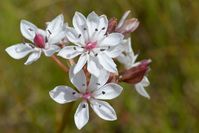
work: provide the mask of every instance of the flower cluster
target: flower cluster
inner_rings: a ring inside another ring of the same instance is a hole
[[[89,105],[99,117],[105,120],[112,121],[117,119],[116,113],[111,105],[103,100],[108,100],[113,99],[119,96],[123,89],[119,84],[121,82],[125,82],[134,85],[137,92],[144,97],[151,98],[145,90],[145,89],[149,84],[148,78],[146,76],[149,70],[150,59],[136,62],[138,55],[134,54],[131,45],[131,39],[128,35],[132,32],[139,26],[139,21],[135,18],[127,18],[130,12],[131,11],[127,11],[118,23],[115,17],[109,19],[104,15],[99,16],[94,12],[92,12],[86,17],[79,12],[76,12],[72,20],[72,28],[66,22],[65,24],[63,15],[58,16],[50,22],[46,23],[46,30],[42,30],[33,24],[25,20],[21,20],[20,27],[22,35],[30,42],[25,42],[16,44],[7,48],[6,51],[13,59],[21,59],[28,55],[30,55],[24,65],[31,64],[39,59],[42,53],[48,57],[52,57],[63,69],[66,74],[69,70],[69,78],[77,90],[67,86],[57,86],[49,92],[51,98],[58,103],[63,104],[81,99],[82,101],[79,105],[75,113],[74,118],[75,123],[78,129],[80,129],[85,126],[89,119]],[[69,69],[56,57],[59,56],[69,61],[70,65]],[[118,71],[116,63],[116,59],[119,63],[124,65],[124,71]]]

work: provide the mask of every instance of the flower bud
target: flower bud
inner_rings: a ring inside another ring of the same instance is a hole
[[[117,19],[113,17],[113,18],[110,19],[108,23],[108,26],[107,33],[111,33],[114,32],[117,25]]]
[[[139,25],[139,21],[135,18],[133,18],[125,20],[123,24],[120,26],[122,27],[116,28],[116,32],[122,33],[122,34],[126,35],[130,33],[135,31]]]
[[[120,73],[119,76],[120,74],[119,78],[119,82],[124,82],[132,84],[135,84],[141,81],[149,69],[149,65],[151,61],[152,60],[145,60],[141,61],[136,67],[133,67]]]
[[[45,48],[45,41],[44,37],[40,34],[36,34],[34,38],[34,42],[37,47],[41,48]]]

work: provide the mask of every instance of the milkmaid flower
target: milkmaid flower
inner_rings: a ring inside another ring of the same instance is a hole
[[[11,57],[15,59],[19,59],[23,58],[27,55],[30,54],[25,64],[26,65],[30,64],[34,62],[40,58],[42,52],[47,56],[52,56],[54,53],[59,51],[61,49],[60,48],[57,44],[63,39],[65,38],[65,34],[66,26],[64,23],[64,19],[63,15],[60,15],[47,24],[47,27],[45,31],[41,29],[38,28],[33,24],[25,20],[21,20],[20,27],[21,32],[24,37],[28,40],[32,42],[30,43],[21,43],[11,46],[6,49],[6,51]]]
[[[123,46],[125,47],[124,50],[121,55],[117,57],[118,61],[123,64],[124,64],[124,65],[126,69],[130,69],[130,68],[138,66],[141,62],[136,62],[136,60],[138,56],[138,54],[135,55],[132,49],[131,43],[131,39],[129,38],[123,41]],[[146,92],[145,87],[149,86],[150,83],[147,77],[145,75],[142,80],[138,83],[137,83],[134,85],[137,92],[141,95],[147,98],[150,98],[149,94]],[[149,60],[148,60],[149,62],[151,61]]]
[[[87,123],[89,119],[89,104],[96,114],[101,118],[108,121],[112,121],[117,119],[116,113],[115,112],[112,106],[108,103],[101,100],[109,100],[115,98],[120,95],[123,89],[122,87],[114,83],[105,83],[108,81],[109,77],[109,73],[103,70],[100,70],[100,75],[99,77],[95,77],[94,75],[91,76],[89,84],[87,85],[86,77],[82,69],[76,74],[74,74],[74,67],[71,67],[70,71],[69,72],[69,76],[70,80],[78,90],[78,91],[75,90],[70,87],[66,86],[58,86],[49,92],[51,98],[58,103],[62,104],[67,103],[81,99],[82,101],[79,105],[75,113],[74,118],[75,123],[78,129],[80,129],[87,124]]]
[[[79,54],[80,56],[76,65],[74,69],[74,73],[78,73],[87,62],[87,70],[92,74],[96,76],[99,76],[100,72],[99,71],[100,69],[104,69],[109,72],[116,73],[117,73],[117,69],[115,64],[112,58],[116,57],[120,54],[122,49],[122,45],[119,45],[123,39],[123,35],[120,33],[112,33],[108,34],[107,32],[108,24],[108,20],[106,16],[104,15],[98,16],[95,12],[91,12],[86,19],[81,13],[77,12],[76,12],[73,18],[73,24],[74,28],[68,27],[66,31],[66,33],[68,40],[74,44],[76,45],[71,46],[67,46],[62,49],[58,54],[60,56],[67,59],[71,59],[77,57]]]

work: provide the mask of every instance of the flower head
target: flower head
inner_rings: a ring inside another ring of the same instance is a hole
[[[108,18],[104,15],[98,16],[95,12],[91,12],[86,19],[81,13],[77,12],[76,12],[73,18],[73,24],[74,28],[68,27],[67,30],[66,34],[68,38],[68,40],[74,44],[76,45],[72,46],[67,46],[62,49],[58,54],[60,56],[67,59],[71,59],[76,57],[76,56],[80,55],[79,59],[74,69],[74,73],[78,73],[87,62],[87,68],[90,73],[96,75],[94,76],[99,76],[99,70],[103,68],[107,71],[115,73],[117,73],[117,69],[115,64],[112,58],[116,57],[121,53],[122,49],[121,42],[123,39],[123,35],[119,33],[115,33],[107,34],[108,22]]]
[[[52,99],[61,104],[62,104],[74,101],[80,99],[82,100],[77,109],[74,116],[75,123],[78,129],[80,129],[84,126],[85,126],[89,119],[89,107],[88,103],[89,101],[91,107],[97,115],[101,118],[105,120],[112,121],[117,119],[116,113],[115,112],[111,105],[106,102],[101,100],[109,100],[115,98],[120,95],[122,91],[122,87],[114,83],[110,83],[106,84],[107,81],[109,77],[109,73],[105,71],[101,70],[100,73],[101,73],[99,77],[96,77],[92,75],[89,83],[87,86],[86,77],[82,69],[75,76],[74,71],[74,67],[73,66],[70,70],[69,75],[71,81],[78,90],[78,92],[71,88],[67,86],[58,86],[53,89],[49,93]]]
[[[24,57],[29,54],[30,54],[29,58],[28,59],[25,63],[26,65],[30,64],[39,59],[40,56],[43,51],[46,56],[51,56],[56,52],[58,52],[60,48],[57,44],[65,37],[65,27],[63,15],[59,15],[53,20],[47,24],[47,27],[45,31],[36,27],[35,25],[25,20],[21,20],[20,27],[21,32],[24,37],[28,40],[32,42],[30,43],[21,43],[11,46],[6,49],[6,51],[12,58],[16,59],[20,59]]]
[[[138,73],[138,78],[139,78],[139,75],[144,78],[140,79],[139,80],[140,82],[136,83],[135,86],[136,91],[141,95],[147,98],[151,98],[150,97],[146,91],[144,87],[150,86],[149,85],[150,83],[147,77],[145,75],[144,77],[142,76],[146,73],[148,65],[151,61],[149,58],[149,60],[139,61],[141,62],[136,62],[136,60],[138,56],[137,54],[135,55],[132,49],[131,43],[131,39],[129,38],[123,41],[124,51],[117,58],[120,63],[124,64],[125,68],[131,70],[138,70],[136,71],[132,71],[132,73]],[[131,71],[127,72],[125,72],[129,75],[131,75]],[[129,81],[129,83],[134,81],[127,80]],[[135,79],[136,80],[138,80],[139,79]]]

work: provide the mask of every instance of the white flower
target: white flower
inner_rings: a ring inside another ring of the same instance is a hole
[[[26,65],[30,64],[37,60],[38,60],[41,55],[41,54],[43,51],[46,56],[52,56],[54,53],[59,51],[60,49],[61,48],[57,45],[65,36],[65,32],[64,27],[65,27],[63,15],[60,15],[55,18],[55,19],[48,23],[47,27],[45,31],[38,28],[33,24],[25,20],[21,20],[20,27],[21,32],[24,37],[32,42],[33,43],[21,43],[11,46],[6,49],[6,51],[12,58],[16,59],[20,59],[24,57],[29,54],[31,54],[25,63],[25,65]]]
[[[79,55],[80,55],[79,59],[75,67],[74,72],[75,73],[79,72],[86,63],[87,63],[87,68],[89,72],[97,77],[98,77],[100,73],[99,70],[103,68],[108,71],[113,73],[117,73],[117,69],[115,64],[112,58],[116,57],[121,53],[122,49],[122,45],[119,45],[123,39],[123,35],[119,33],[114,33],[108,34],[106,33],[108,25],[108,20],[106,16],[105,15],[99,16],[94,12],[90,13],[86,19],[81,13],[77,12],[76,12],[73,18],[73,24],[74,28],[67,28],[67,32],[66,33],[69,41],[75,44],[74,46],[67,46],[62,49],[58,54],[60,56],[67,59],[71,59]]]
[[[101,118],[105,120],[112,121],[117,119],[116,113],[115,112],[113,108],[106,102],[101,100],[109,100],[115,98],[120,95],[121,91],[122,91],[122,87],[114,83],[110,83],[106,84],[107,81],[109,77],[109,73],[105,71],[100,70],[100,76],[96,77],[92,75],[90,81],[89,85],[87,85],[86,77],[82,69],[76,74],[75,75],[73,71],[74,67],[71,67],[69,74],[69,77],[71,81],[78,90],[80,92],[78,92],[71,88],[67,86],[58,86],[53,89],[49,93],[52,99],[61,104],[62,104],[78,100],[78,99],[82,99],[82,101],[79,105],[75,113],[74,118],[75,123],[78,129],[80,129],[87,124],[87,123],[89,119],[89,107],[88,103],[89,101],[91,107],[97,115]]]
[[[139,65],[141,63],[139,62],[135,62],[138,56],[137,54],[135,55],[132,49],[131,43],[131,39],[129,37],[128,39],[123,41],[123,45],[125,48],[125,49],[120,56],[117,57],[118,61],[123,64],[124,64],[124,65],[126,69],[130,69],[131,68]],[[135,88],[138,93],[143,96],[149,99],[150,97],[146,91],[144,87],[150,86],[149,85],[150,83],[147,77],[145,75],[142,80],[139,83],[135,84]]]

